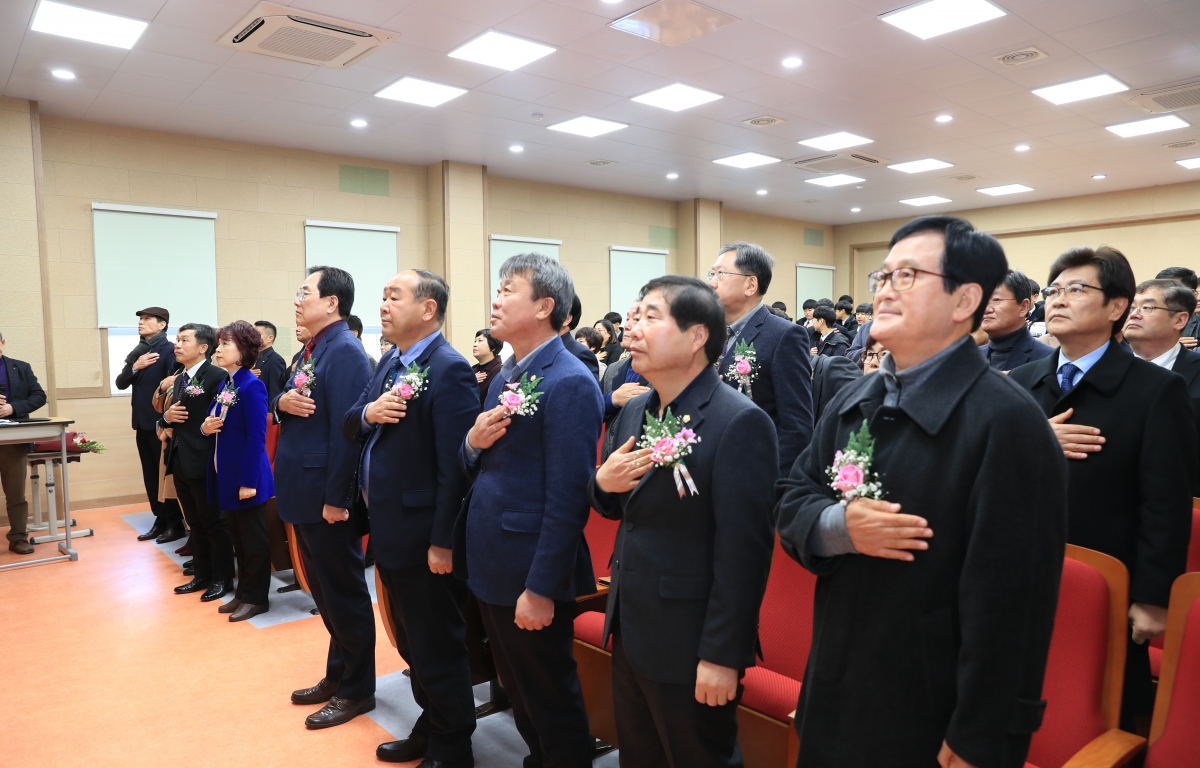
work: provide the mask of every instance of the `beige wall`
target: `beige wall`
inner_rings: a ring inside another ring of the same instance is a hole
[[[803,221],[768,216],[724,208],[722,214],[722,235],[724,242],[742,240],[756,243],[766,249],[775,259],[775,267],[766,299],[767,304],[782,300],[787,306],[789,315],[796,318],[799,314],[796,293],[796,263],[835,264],[832,232],[832,227]],[[823,234],[823,246],[805,245],[804,228],[821,230]],[[834,293],[843,293],[848,282],[844,267],[834,271]],[[715,258],[715,252],[708,262],[702,264],[705,273]]]

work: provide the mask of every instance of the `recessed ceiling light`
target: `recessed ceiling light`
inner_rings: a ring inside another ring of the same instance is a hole
[[[992,196],[1000,196],[1025,192],[1033,191],[1033,188],[1020,184],[1009,184],[999,186],[977,189],[978,192]]]
[[[799,144],[825,151],[832,151],[864,144],[873,143],[873,140],[846,132],[840,132],[798,142]]]
[[[883,21],[923,39],[927,39],[1007,15],[1005,11],[985,0],[927,0],[878,16]]]
[[[665,109],[676,112],[723,98],[722,95],[677,83],[639,96],[633,97],[632,101]]]
[[[758,190],[757,191],[757,195],[764,196],[768,194],[768,190],[764,189],[760,189]]]
[[[935,118],[935,122],[942,123],[947,123],[953,120],[953,116],[949,115],[940,115]]]
[[[426,106],[435,107],[467,92],[463,89],[406,76],[374,94],[378,97]]]
[[[587,137],[594,137],[627,127],[627,124],[604,120],[585,116],[581,116],[552,126],[547,126],[551,130],[569,133]]]
[[[803,62],[801,58],[793,56],[783,59],[782,63],[784,67],[791,68],[795,68],[801,66]]]
[[[673,180],[678,178],[678,174],[676,173],[669,173],[665,175],[668,180]]]
[[[861,211],[861,208],[857,207],[850,208],[852,213],[856,213]]]
[[[148,22],[44,0],[41,1],[31,25],[31,30],[126,49],[131,49],[147,26]]]
[[[1170,130],[1189,126],[1190,124],[1175,115],[1168,115],[1160,117],[1107,126],[1107,130],[1125,138],[1138,136]]]
[[[360,119],[355,119],[350,122],[350,125],[356,128],[362,128],[367,127],[368,124],[366,120]]]
[[[743,169],[780,162],[780,158],[771,157],[751,152],[747,152],[732,156],[713,160],[714,163],[732,166]]]
[[[901,171],[907,173],[917,173],[946,168],[953,167],[953,164],[931,158],[921,160],[902,163],[887,166],[891,169]]]
[[[509,148],[510,152],[516,153],[520,153],[524,150],[523,146],[519,145],[511,145]]]
[[[1102,180],[1106,178],[1106,174],[1097,174],[1090,177],[1094,180]]]
[[[521,67],[554,52],[556,48],[493,31],[489,31],[452,51],[448,55],[452,57],[511,71]]]
[[[1185,159],[1176,161],[1178,164],[1187,169],[1193,169],[1200,168],[1200,157],[1195,158]]]
[[[1034,94],[1057,105],[1065,104],[1100,96],[1126,91],[1129,88],[1125,84],[1106,74],[1096,76],[1032,90]]]
[[[901,200],[898,202],[905,204],[915,206],[925,206],[951,202],[951,200],[938,196],[926,196],[922,197]]]
[[[76,78],[76,75],[71,71],[63,69],[56,69],[51,71],[51,74],[58,79],[67,80],[72,80]]]
[[[832,187],[846,185],[865,181],[864,179],[844,174],[834,174],[836,175],[827,176],[811,179],[805,179],[806,183],[810,183],[826,187]]]
[[[1015,152],[1025,152],[1030,150],[1030,146],[1026,144],[1021,144],[1014,147]]]

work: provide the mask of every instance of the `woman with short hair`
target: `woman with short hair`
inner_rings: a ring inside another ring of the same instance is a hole
[[[485,401],[491,380],[499,373],[502,363],[500,353],[503,348],[503,343],[491,336],[489,329],[482,329],[476,334],[471,352],[478,362],[472,367],[479,385],[481,409],[485,407]]]

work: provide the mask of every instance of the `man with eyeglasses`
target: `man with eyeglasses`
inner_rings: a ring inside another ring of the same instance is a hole
[[[981,328],[987,335],[989,341],[980,348],[991,367],[997,370],[1006,371],[1050,355],[1053,351],[1051,347],[1034,339],[1029,332],[1026,321],[1031,308],[1029,280],[1023,273],[1010,269],[1004,280],[993,293],[984,313]]]
[[[1154,279],[1175,281],[1187,288],[1200,302],[1200,279],[1194,270],[1184,267],[1170,267],[1160,271]],[[1200,315],[1193,313],[1187,324],[1183,329],[1180,341],[1186,349],[1195,349],[1200,342]]]
[[[1154,703],[1146,641],[1165,632],[1168,600],[1173,580],[1184,571],[1191,525],[1192,479],[1197,459],[1195,422],[1184,379],[1132,354],[1113,339],[1123,327],[1137,292],[1133,271],[1123,254],[1112,247],[1076,247],[1060,255],[1051,267],[1048,287],[1044,290],[1047,331],[1061,343],[1059,353],[1013,370],[1009,377],[1031,394],[1053,427],[1068,462],[1068,543],[1104,552],[1123,561],[1130,574],[1130,625],[1120,727],[1135,732],[1137,720],[1149,716]],[[1139,306],[1151,306],[1151,299],[1143,298]],[[1144,308],[1135,313],[1145,321]]]
[[[740,383],[730,374],[738,344],[754,345],[753,377],[749,385],[751,399],[769,415],[777,430],[781,477],[789,473],[795,460],[811,441],[814,421],[811,385],[812,373],[809,355],[810,335],[807,329],[771,314],[764,300],[772,278],[774,258],[758,245],[739,241],[723,245],[707,276],[709,285],[716,291],[725,310],[727,338],[716,370],[728,385],[738,388]]]
[[[910,222],[896,232],[881,270],[871,275],[875,312],[870,334],[888,349],[879,372],[847,385],[831,403],[816,429],[812,445],[779,484],[778,529],[783,550],[817,576],[812,647],[794,723],[800,736],[799,763],[807,768],[915,768],[940,764],[941,768],[1021,767],[1043,714],[1042,684],[1054,621],[1066,530],[1066,463],[1045,420],[1022,393],[983,360],[969,334],[979,325],[989,298],[1008,270],[1001,244],[961,219],[935,215]],[[846,498],[831,487],[828,469],[866,423],[875,442],[870,470],[882,480],[884,499]]]

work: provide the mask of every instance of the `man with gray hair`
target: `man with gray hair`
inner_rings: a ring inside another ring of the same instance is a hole
[[[28,503],[25,496],[27,469],[27,450],[25,445],[0,445],[0,485],[4,493],[10,529],[7,535],[10,551],[22,555],[34,553],[34,549],[27,539]],[[0,418],[7,419],[24,418],[45,405],[46,396],[29,364],[23,361],[12,359],[4,354],[6,342],[0,333]]]
[[[558,333],[568,315],[575,291],[569,273],[558,261],[537,253],[511,256],[500,268],[500,287],[492,303],[491,334],[514,350],[491,384],[481,413],[462,444],[461,459],[472,485],[455,526],[453,571],[464,574],[478,602],[497,670],[511,699],[516,726],[530,751],[524,765],[563,768],[588,768],[594,750],[572,649],[575,598],[596,592],[596,583],[583,531],[590,512],[587,487],[594,468],[603,412],[599,384],[583,363],[565,349]]]
[[[726,383],[745,393],[770,416],[776,427],[779,447],[780,477],[787,477],[796,459],[811,440],[814,422],[812,396],[809,332],[805,328],[773,315],[763,301],[772,278],[773,258],[759,245],[738,241],[724,245],[707,276],[709,284],[718,294],[726,311],[727,341],[717,364],[718,372]],[[744,357],[749,366],[745,373],[739,373],[737,356]]]

